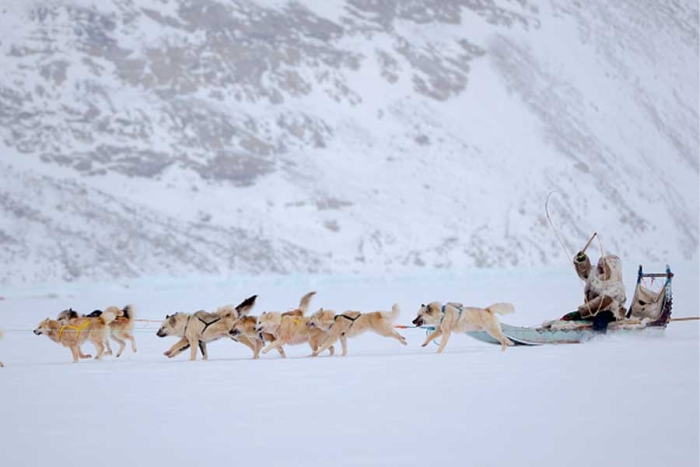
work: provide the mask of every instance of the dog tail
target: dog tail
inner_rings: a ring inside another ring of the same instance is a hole
[[[394,303],[392,306],[392,311],[385,314],[388,319],[392,322],[396,320],[400,312],[400,310],[398,304]]]
[[[309,307],[310,303],[311,300],[316,293],[316,291],[311,291],[303,296],[300,301],[299,306],[300,311],[301,310],[303,316],[305,314]]]
[[[486,308],[486,310],[492,313],[499,314],[503,315],[513,313],[515,310],[514,306],[510,303],[500,302],[502,303],[497,303],[493,304]]]
[[[237,312],[237,317],[239,318],[246,315],[251,311],[255,304],[257,298],[257,294],[252,296],[247,298],[238,305],[235,308]]]
[[[111,309],[110,308],[112,307],[108,308],[100,315],[99,319],[100,319],[107,325],[108,325],[117,318],[117,313]]]
[[[130,304],[128,304],[121,310],[122,314],[123,317],[131,321],[135,318],[135,309],[134,305]]]

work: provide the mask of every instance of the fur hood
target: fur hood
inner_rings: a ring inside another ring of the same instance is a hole
[[[609,296],[618,302],[621,307],[626,300],[625,290],[622,278],[622,266],[620,258],[615,255],[608,255],[599,259],[597,267],[591,270],[586,283],[586,292],[592,292],[596,295],[605,295]]]

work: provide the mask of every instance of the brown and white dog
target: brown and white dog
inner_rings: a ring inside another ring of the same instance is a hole
[[[441,341],[436,353],[441,353],[444,349],[452,332],[462,332],[483,330],[501,343],[502,350],[505,351],[507,346],[515,344],[503,334],[496,314],[504,315],[514,312],[514,306],[509,303],[497,303],[485,308],[465,307],[457,303],[448,303],[444,305],[436,301],[427,305],[422,304],[415,319],[411,322],[417,326],[434,326],[437,330],[430,334],[422,345],[424,347],[434,339],[441,336]]]
[[[235,321],[241,317],[248,314],[254,306],[257,296],[255,295],[246,299],[235,307],[225,306],[212,313],[201,310],[193,314],[183,313],[176,313],[172,315],[167,315],[156,335],[160,337],[173,336],[182,337],[179,341],[163,354],[170,359],[190,347],[190,361],[196,360],[197,348],[201,350],[203,360],[207,360],[208,356],[206,344],[223,337],[227,337]],[[240,336],[237,340],[253,350],[255,345],[244,336]]]
[[[283,345],[296,345],[304,343],[308,343],[313,351],[316,351],[322,342],[327,338],[328,334],[324,330],[310,328],[308,325],[310,318],[304,315],[308,309],[311,299],[317,292],[309,292],[302,297],[298,308],[284,313],[276,312],[265,312],[259,316],[255,328],[258,333],[268,334],[272,336],[273,340],[261,351],[264,355],[273,349],[277,349],[283,357],[285,356],[282,349]],[[328,350],[332,356],[335,349],[332,346]]]
[[[85,341],[89,340],[95,347],[97,351],[96,359],[101,360],[105,351],[105,343],[109,337],[109,325],[116,317],[115,312],[103,312],[100,317],[95,318],[83,317],[79,317],[63,321],[55,320],[47,318],[41,322],[37,328],[33,331],[35,335],[45,335],[55,342],[60,344],[70,349],[73,357],[73,362],[77,362],[79,358],[91,358],[91,355],[82,353],[81,346]]]
[[[229,332],[232,339],[239,340],[244,337],[253,343],[253,359],[258,359],[260,352],[265,344],[274,341],[274,336],[271,334],[257,331],[256,326],[258,317],[253,316],[243,316],[234,322],[233,326]],[[282,347],[277,347],[278,352],[284,359],[286,356]]]
[[[366,332],[371,331],[385,337],[396,338],[402,345],[407,345],[406,339],[394,329],[393,323],[398,316],[399,312],[398,304],[393,304],[391,312],[378,311],[367,313],[363,313],[356,311],[348,311],[338,314],[331,310],[325,310],[321,309],[311,317],[308,326],[314,329],[318,329],[328,332],[328,337],[318,349],[311,355],[316,356],[331,346],[340,338],[342,349],[342,356],[347,356],[347,338],[357,336]]]
[[[273,349],[281,350],[284,345],[296,345],[308,343],[314,353],[318,352],[319,347],[329,336],[328,332],[320,329],[309,327],[310,317],[283,315],[282,313],[276,312],[264,312],[258,319],[256,326],[257,332],[267,333],[273,336],[273,340],[262,350],[262,354],[266,354]],[[326,348],[332,356],[334,352],[334,348],[332,345]]]
[[[110,337],[119,344],[119,349],[116,355],[116,359],[121,356],[126,346],[125,340],[129,340],[131,344],[131,348],[134,353],[137,351],[133,330],[135,315],[135,309],[133,305],[128,305],[121,309],[115,306],[111,306],[104,310],[114,313],[116,317],[113,321],[109,323],[110,333]],[[63,322],[80,317],[76,311],[70,309],[62,311],[56,319]],[[83,315],[84,317],[95,318],[100,317],[104,311],[96,310],[87,315]],[[106,349],[105,355],[112,355],[112,350],[108,339],[105,343]]]

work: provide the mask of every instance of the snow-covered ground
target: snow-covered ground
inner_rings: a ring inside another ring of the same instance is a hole
[[[697,322],[671,323],[663,338],[632,338],[607,336],[583,345],[511,348],[506,352],[463,336],[454,336],[443,355],[434,355],[435,347],[421,348],[423,330],[405,330],[409,346],[370,334],[349,342],[349,357],[307,358],[308,347],[290,347],[286,361],[270,354],[255,362],[242,345],[223,340],[210,346],[210,361],[190,363],[184,354],[171,361],[161,355],[174,341],[155,337],[154,325],[137,331],[138,354],[127,352],[120,360],[88,361],[72,364],[68,350],[30,332],[40,320],[70,306],[83,312],[113,304],[135,303],[140,318],[160,319],[168,312],[213,308],[258,293],[259,301],[254,312],[293,307],[305,291],[319,290],[311,308],[389,309],[394,301],[402,307],[399,323],[409,324],[421,302],[432,300],[458,300],[479,306],[506,299],[515,303],[517,312],[502,321],[514,324],[535,324],[575,308],[582,291],[569,268],[414,274],[399,276],[278,276],[147,280],[116,285],[86,283],[42,289],[4,290],[0,302],[0,324],[7,332],[0,346],[0,358],[7,366],[0,371],[0,449],[3,466],[148,465],[288,465],[311,466],[377,465],[570,466],[697,466],[699,461],[699,347]],[[674,316],[698,315],[698,265],[691,263],[675,265]],[[625,264],[628,295],[632,293],[635,265]],[[664,265],[645,265],[660,270]]]

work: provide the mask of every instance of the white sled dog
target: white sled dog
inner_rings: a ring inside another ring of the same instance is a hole
[[[394,329],[393,324],[399,313],[399,305],[393,304],[391,312],[378,311],[367,313],[363,313],[356,311],[348,311],[338,314],[331,310],[325,310],[321,309],[313,314],[308,324],[309,327],[326,331],[329,335],[319,348],[313,352],[312,356],[316,356],[332,346],[340,338],[342,349],[342,356],[347,356],[347,338],[359,335],[367,331],[371,331],[385,337],[396,338],[402,345],[407,345],[406,339]]]
[[[422,345],[424,347],[434,339],[440,337],[441,341],[436,353],[441,353],[444,349],[452,332],[478,331],[483,330],[501,343],[502,350],[505,351],[507,346],[515,344],[503,334],[496,314],[504,315],[514,312],[514,306],[509,303],[496,303],[486,308],[465,307],[457,303],[448,303],[443,306],[440,302],[435,301],[427,305],[422,304],[415,319],[411,322],[417,326],[434,326],[437,330],[430,334]]]
[[[190,361],[196,360],[197,348],[201,350],[203,360],[208,360],[207,343],[228,336],[233,324],[241,317],[247,315],[254,306],[257,296],[253,295],[242,302],[234,308],[230,305],[219,308],[216,312],[211,313],[201,310],[193,314],[185,313],[176,313],[172,315],[167,315],[156,334],[158,337],[175,336],[182,338],[163,354],[168,358],[172,358],[190,347]],[[244,336],[239,336],[238,341],[254,350],[254,345]]]

